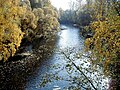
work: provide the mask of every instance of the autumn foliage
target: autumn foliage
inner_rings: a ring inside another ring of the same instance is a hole
[[[54,9],[49,0],[37,2],[29,0],[1,0],[0,3],[0,61],[2,61],[3,59],[4,62],[8,60],[9,57],[14,56],[14,55],[16,52],[21,43],[23,38],[26,38],[27,40],[32,42],[36,35],[43,35],[41,36],[50,35],[47,33],[50,33],[53,29],[57,29],[59,25],[58,21],[57,20],[57,13]],[[34,3],[36,7],[31,7],[32,3]],[[42,7],[37,7],[40,6]]]
[[[94,57],[93,63],[98,64],[104,67],[104,71],[107,73],[111,71],[113,72],[117,69],[114,68],[119,68],[120,66],[120,60],[119,62],[120,58],[120,16],[116,10],[117,9],[113,6],[116,4],[120,5],[117,3],[119,2],[110,2],[109,6],[106,4],[108,8],[107,9],[106,7],[107,11],[103,11],[105,10],[105,8],[101,8],[101,10],[100,7],[102,7],[103,4],[101,4],[99,5],[99,10],[100,10],[99,13],[97,13],[95,21],[90,24],[90,26],[94,33],[94,36],[91,38],[86,39],[86,44],[87,50],[91,50],[92,52],[92,57]]]
[[[8,58],[8,57],[13,56],[20,45],[24,33],[21,31],[20,26],[20,19],[22,16],[24,12],[22,8],[22,7],[19,6],[19,0],[1,0],[0,3],[0,60],[4,59],[5,62]]]

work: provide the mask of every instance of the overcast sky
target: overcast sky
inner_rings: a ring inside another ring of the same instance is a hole
[[[69,2],[72,1],[77,1],[75,0],[50,0],[53,6],[55,6],[57,9],[62,8],[64,10],[69,9]],[[84,4],[85,1],[86,0],[82,0]]]

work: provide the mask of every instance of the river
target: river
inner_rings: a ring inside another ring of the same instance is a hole
[[[84,39],[80,34],[80,30],[78,28],[68,25],[62,25],[60,26],[65,28],[65,30],[61,30],[58,34],[59,37],[55,44],[55,50],[51,56],[46,60],[43,62],[42,63],[37,72],[37,76],[36,74],[35,77],[31,77],[29,81],[26,85],[27,85],[26,90],[54,90],[54,89],[56,87],[60,89],[58,89],[55,89],[56,90],[62,89],[60,90],[64,90],[65,87],[70,87],[70,83],[72,82],[66,80],[67,79],[69,80],[71,77],[71,75],[76,76],[74,75],[78,75],[79,78],[80,72],[76,73],[74,71],[70,74],[68,74],[68,73],[65,67],[66,67],[67,64],[69,64],[68,60],[66,59],[62,53],[63,52],[71,58],[75,60],[76,65],[84,64],[83,67],[89,67],[87,66],[91,64],[87,61],[86,60],[88,59],[85,57],[81,57],[83,58],[79,59],[75,57],[77,53],[83,53],[84,51]],[[98,84],[98,83],[95,85],[99,88],[99,90],[103,90],[102,87],[103,86],[108,87],[103,83],[106,83],[108,79],[107,78],[105,79],[104,80],[99,77],[96,78],[97,77],[95,76],[99,74],[97,72],[93,72],[97,74],[94,74],[92,75],[93,77],[94,78],[101,80],[101,83],[103,84],[99,84],[100,86],[97,86]],[[52,78],[49,77],[51,77],[49,73],[56,73],[57,70],[60,72],[56,74],[65,79],[65,80],[56,80]],[[53,79],[43,87],[39,87],[41,82],[42,78],[46,78]],[[50,68],[53,67],[54,65],[54,67],[59,66],[59,68]],[[46,77],[42,77],[45,73]],[[84,63],[84,61],[85,61],[88,63]],[[84,90],[86,89],[82,88],[80,88]]]
[[[43,62],[42,63],[38,71],[37,77],[34,77],[30,78],[30,82],[28,82],[26,90],[52,90],[54,86],[64,87],[68,86],[69,82],[62,80],[63,81],[58,81],[54,80],[52,83],[48,84],[43,88],[35,87],[39,85],[41,79],[41,75],[47,72],[50,72],[51,71],[49,67],[51,67],[53,65],[61,64],[61,68],[62,67],[64,66],[66,61],[64,59],[63,55],[59,53],[59,50],[71,50],[69,49],[75,50],[72,53],[77,50],[82,50],[84,47],[84,39],[81,35],[80,37],[80,32],[78,28],[73,27],[71,26],[63,25],[61,26],[66,28],[66,29],[61,31],[58,33],[59,39],[57,40],[55,46],[56,46],[55,50],[56,49],[52,55],[49,59]],[[67,74],[64,69],[61,73],[60,71],[61,76],[62,76],[66,77],[67,75]],[[54,72],[53,70],[52,72]]]
[[[19,77],[19,81],[17,78],[11,79],[13,80],[8,80],[9,82],[9,84],[1,84],[5,86],[2,86],[7,88],[4,90],[12,90],[16,89],[14,90],[64,90],[64,88],[69,87],[70,87],[71,83],[71,78],[73,78],[77,76],[79,78],[83,77],[84,78],[81,73],[76,70],[74,69],[76,68],[71,68],[71,70],[69,71],[67,71],[66,66],[70,64],[69,60],[67,60],[65,56],[62,52],[63,52],[67,55],[73,60],[76,65],[80,65],[83,66],[83,71],[88,75],[85,76],[91,77],[95,79],[95,82],[92,83],[98,88],[100,88],[97,90],[104,90],[106,89],[102,89],[102,86],[106,88],[109,86],[105,86],[108,81],[108,78],[101,76],[100,77],[97,71],[91,74],[90,72],[88,73],[85,71],[84,71],[85,67],[89,67],[90,66],[90,62],[87,59],[87,57],[83,57],[79,58],[77,57],[80,57],[79,53],[84,53],[84,38],[80,35],[80,31],[78,28],[68,25],[61,25],[61,27],[65,27],[65,30],[60,30],[62,31],[58,32],[58,37],[55,43],[55,47],[53,52],[49,58],[42,60],[42,62],[35,67],[38,67],[32,70],[33,72],[29,74],[25,75],[25,80],[22,80],[24,75],[22,75],[22,72],[20,73],[21,75],[18,74],[18,76],[16,74],[14,75],[14,72],[12,76]],[[46,76],[46,78],[51,78],[50,82],[45,85],[44,87],[40,87],[40,83],[43,81],[45,74]],[[54,79],[55,76],[52,76],[52,74],[64,78],[64,81],[63,79],[59,80]],[[20,84],[16,84],[17,82],[18,80]],[[14,89],[10,89],[13,85]],[[81,88],[82,90],[86,90],[87,89]],[[102,69],[98,70],[101,72],[102,72]],[[83,86],[87,87],[87,85],[82,84],[85,85]],[[21,89],[16,88],[19,87],[21,87]],[[5,76],[5,78],[7,77],[8,79],[8,76]],[[7,83],[7,79],[6,82],[2,82],[5,83]],[[90,86],[92,85],[88,84],[88,86]],[[8,89],[7,86],[7,85],[9,85]],[[92,90],[94,88],[90,89]],[[25,67],[24,69],[26,70]],[[19,86],[14,86],[17,85]],[[57,88],[59,89],[54,89]],[[19,70],[18,72],[20,72]],[[71,71],[72,73],[70,73]],[[97,76],[98,74],[98,78]],[[90,82],[86,82],[88,83]],[[72,71],[73,69],[73,72]],[[102,84],[99,84],[100,83]]]

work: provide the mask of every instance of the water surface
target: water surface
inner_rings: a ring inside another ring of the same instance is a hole
[[[59,37],[55,45],[56,46],[55,49],[56,49],[50,58],[47,58],[49,59],[43,62],[42,63],[38,70],[37,75],[34,75],[36,76],[29,79],[31,80],[27,83],[27,87],[26,90],[52,90],[54,86],[58,86],[62,88],[60,89],[63,89],[63,87],[67,87],[69,84],[69,82],[65,81],[64,80],[60,81],[53,80],[53,82],[48,84],[44,87],[42,88],[38,87],[41,79],[41,75],[45,74],[47,72],[51,72],[51,70],[54,74],[54,70],[57,71],[54,69],[50,70],[52,69],[50,67],[53,65],[61,64],[61,67],[65,67],[64,66],[66,62],[65,58],[63,56],[59,51],[59,50],[62,51],[63,51],[71,49],[74,51],[71,53],[74,53],[83,49],[84,47],[84,39],[81,35],[80,37],[80,31],[79,29],[69,25],[61,25],[61,27],[65,27],[66,28],[65,30],[61,30],[58,34],[58,38]],[[63,77],[67,77],[68,75],[66,71],[64,70],[63,70],[58,74]]]
[[[28,78],[31,80],[27,83],[27,87],[26,90],[54,90],[55,85],[56,86],[59,86],[61,89],[62,90],[65,88],[63,87],[69,87],[70,84],[71,83],[65,80],[51,80],[53,81],[49,83],[44,87],[39,87],[40,85],[41,79],[43,78],[42,75],[47,73],[55,73],[56,71],[56,69],[52,69],[51,67],[55,65],[60,65],[61,70],[62,69],[58,74],[60,76],[64,78],[70,79],[70,77],[68,76],[72,75],[74,76],[78,74],[78,78],[80,76],[80,72],[76,73],[76,72],[71,73],[73,74],[68,74],[68,73],[65,68],[66,64],[68,64],[67,60],[62,53],[63,52],[67,55],[72,59],[75,61],[73,62],[77,64],[75,65],[82,65],[84,62],[83,69],[85,66],[85,68],[89,67],[90,63],[87,59],[86,57],[82,57],[81,59],[75,58],[74,54],[75,56],[78,53],[83,53],[84,51],[84,39],[80,34],[80,29],[77,28],[69,25],[62,25],[60,26],[65,28],[65,30],[61,30],[58,34],[58,38],[59,37],[55,44],[55,51],[53,52],[51,57],[46,60],[43,61],[39,68],[37,72],[37,75],[33,76],[34,77]],[[94,81],[98,81],[92,83],[100,89],[97,90],[103,90],[102,87],[102,86],[106,88],[109,86],[105,86],[108,81],[108,78],[102,79],[103,77],[98,74],[98,72],[94,72],[94,74],[89,73],[83,70],[83,71],[87,73],[87,76],[92,78],[96,80]],[[100,69],[98,70],[102,72],[102,69]],[[82,90],[85,90],[83,87]],[[48,75],[48,77],[50,77],[49,74]],[[97,75],[100,77],[96,77]],[[100,83],[102,84],[97,84]],[[86,85],[85,87],[87,87]],[[99,81],[100,80],[102,81]]]

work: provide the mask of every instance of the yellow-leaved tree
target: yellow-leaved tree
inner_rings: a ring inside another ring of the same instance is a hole
[[[96,16],[96,21],[92,22],[90,26],[94,33],[94,36],[91,38],[86,39],[86,44],[87,50],[91,50],[92,52],[92,57],[94,57],[93,63],[101,65],[104,67],[104,71],[108,74],[112,74],[112,76],[116,76],[114,75],[119,71],[120,71],[120,40],[120,16],[118,11],[116,10],[119,9],[115,7],[117,3],[117,7],[118,6],[120,5],[117,1],[112,1],[112,0],[108,2],[104,0],[104,3],[98,0],[96,1],[100,3],[98,3],[95,11],[97,11]]]
[[[35,17],[34,13],[32,11],[31,5],[29,0],[23,0],[25,1],[21,1],[21,5],[24,9],[24,14],[22,18],[21,19],[21,28],[22,32],[24,32],[25,33],[24,38],[25,39],[31,42],[34,37],[35,33],[35,29],[37,24],[37,17]]]
[[[55,8],[51,5],[50,0],[39,0],[41,1],[37,2],[36,6],[35,3],[31,1],[31,5],[34,6],[35,4],[34,10],[33,8],[33,12],[37,20],[36,19],[37,23],[36,34],[40,36],[38,37],[48,37],[52,35],[58,30],[59,25],[58,18],[58,14],[56,9],[55,11]]]
[[[24,9],[21,7],[20,7],[19,3],[20,5],[20,0],[1,0],[0,3],[0,61],[2,60],[6,61],[10,56],[13,56],[20,45],[24,33],[21,31],[20,26],[20,19],[22,16],[24,12]]]

